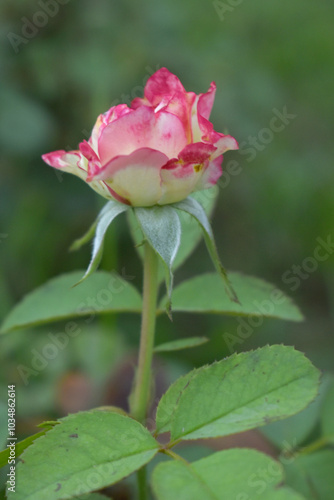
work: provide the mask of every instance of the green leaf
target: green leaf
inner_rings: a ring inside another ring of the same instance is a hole
[[[220,275],[224,282],[226,291],[231,300],[238,303],[239,300],[230,282],[225,269],[220,260],[216,246],[213,233],[208,219],[204,209],[200,203],[193,198],[190,197],[180,202],[173,204],[174,207],[189,214],[196,219],[202,229],[205,242],[213,263],[216,268],[219,275]]]
[[[134,211],[146,239],[161,259],[166,271],[166,282],[168,299],[167,310],[170,310],[171,296],[173,284],[173,279],[172,266],[180,245],[181,233],[181,224],[177,212],[170,206],[157,206],[150,208],[135,208]]]
[[[17,466],[16,472],[17,482],[15,493],[8,492],[8,500],[55,500],[78,496],[91,491],[100,489],[117,482],[149,462],[158,451],[159,445],[147,430],[138,422],[128,417],[116,413],[93,410],[71,415],[60,420],[60,425],[56,426],[45,435],[36,440],[34,444],[25,450],[22,456],[22,460]]]
[[[308,436],[312,433],[319,422],[320,412],[324,399],[333,380],[332,375],[326,374],[321,377],[321,381],[318,394],[315,400],[306,408],[298,414],[280,421],[274,422],[262,428],[261,431],[274,445],[278,447],[286,454],[290,454],[302,444]],[[334,415],[333,413],[332,419],[334,419]]]
[[[109,226],[116,217],[120,214],[124,212],[129,209],[129,205],[122,204],[116,201],[112,200],[107,203],[103,208],[97,218],[96,231],[94,240],[93,244],[93,248],[91,260],[86,272],[82,278],[75,284],[78,285],[81,283],[96,270],[102,258],[104,238],[107,230]]]
[[[181,232],[181,244],[177,254],[173,265],[173,269],[176,270],[189,256],[194,250],[202,238],[202,231],[196,220],[184,212],[180,212]],[[192,197],[200,201],[205,210],[208,217],[212,214],[217,199],[218,189],[216,187],[193,193]],[[132,210],[129,210],[127,213],[130,230],[133,239],[136,245],[139,255],[143,257],[142,245],[143,235],[137,220]]]
[[[328,390],[323,403],[321,414],[321,425],[323,436],[327,439],[334,445],[334,380]]]
[[[205,337],[191,337],[189,338],[185,338],[165,343],[159,345],[154,348],[154,352],[166,352],[179,350],[196,347],[205,343],[209,341],[209,339]]]
[[[171,427],[171,421],[173,417],[174,413],[177,409],[178,402],[183,392],[188,386],[190,382],[197,374],[202,368],[198,368],[193,370],[185,375],[176,380],[169,388],[160,400],[157,408],[156,419],[156,435],[159,434],[170,431]]]
[[[306,499],[313,500],[333,500],[334,496],[334,482],[333,478],[334,464],[334,450],[324,450],[306,455],[300,455],[296,457],[292,457],[288,463],[285,463],[286,483],[304,495]]]
[[[304,355],[291,347],[278,345],[264,347],[251,352],[236,354],[223,360],[197,370],[183,381],[183,385],[178,381],[170,387],[159,404],[157,412],[157,432],[170,430],[172,441],[223,436],[262,426],[276,420],[290,416],[300,411],[316,397],[319,380],[319,372]],[[165,408],[164,398],[168,399],[168,408],[171,409],[174,401],[174,408],[171,413],[169,422],[166,422],[166,410],[160,420],[160,407]]]
[[[158,500],[173,500],[177,499],[188,500],[233,500],[303,500],[300,495],[288,488],[280,486],[283,479],[283,470],[279,463],[267,456],[257,451],[248,449],[232,449],[218,452],[200,460],[190,463],[179,461],[164,462],[157,465],[153,472],[152,478],[153,490]]]
[[[131,312],[141,312],[141,297],[137,290],[129,283],[116,274],[99,271],[95,273],[78,287],[71,287],[82,275],[82,271],[77,271],[54,278],[26,296],[21,302],[16,305],[5,319],[1,328],[1,333],[66,319],[92,315],[100,313]]]
[[[15,456],[17,457],[21,455],[25,449],[31,445],[37,438],[43,436],[46,432],[52,428],[52,425],[45,429],[45,430],[28,437],[25,439],[21,441],[16,443],[15,448]],[[9,448],[6,449],[0,452],[0,468],[5,466],[8,464],[9,452],[10,452]]]
[[[215,313],[228,315],[249,316],[263,316],[284,319],[294,321],[300,321],[304,318],[297,306],[293,303],[291,299],[282,292],[275,286],[255,277],[247,276],[234,272],[229,273],[230,280],[240,300],[240,304],[231,301],[226,295],[223,284],[220,278],[217,274],[209,273],[197,276],[176,286],[173,293],[173,311],[179,311],[197,313]],[[163,298],[159,306],[161,310],[164,306],[167,298]]]

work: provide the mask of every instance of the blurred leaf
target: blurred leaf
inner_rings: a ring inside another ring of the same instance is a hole
[[[304,495],[306,499],[313,500],[333,500],[334,496],[334,481],[333,477],[334,465],[334,450],[325,450],[305,455],[301,455],[291,459],[291,463],[285,464],[286,483]]]
[[[4,399],[3,397],[0,401],[0,446],[2,447],[6,441],[8,434],[7,424],[8,420],[8,410],[7,401],[6,404]]]
[[[207,457],[189,464],[181,461],[172,461],[161,463],[155,468],[152,477],[153,488],[158,500],[175,500],[176,498],[184,500],[215,500],[219,499],[276,500],[302,500],[301,496],[288,488],[280,486],[283,480],[283,468],[271,458],[255,450],[241,449],[232,449],[217,452]]]
[[[90,493],[86,495],[81,495],[77,497],[75,497],[75,500],[111,500],[111,497],[107,497],[98,493]]]
[[[11,88],[2,86],[0,92],[0,107],[1,111],[0,118],[0,145],[2,150],[17,154],[30,154],[40,150],[51,138],[54,133],[54,124],[46,109],[42,107],[41,103],[36,102],[13,87]]]
[[[92,410],[71,415],[60,420],[60,425],[56,426],[44,436],[35,441],[33,445],[26,449],[22,456],[23,461],[18,464],[16,470],[17,484],[15,493],[8,492],[8,499],[25,500],[55,500],[75,496],[113,484],[138,469],[151,460],[157,452],[159,446],[147,429],[134,420],[116,413]]]
[[[285,452],[289,454],[301,444],[307,438],[318,423],[320,418],[320,411],[325,397],[333,379],[332,375],[326,374],[321,377],[321,381],[318,394],[315,400],[305,409],[296,415],[277,422],[274,422],[262,428],[261,431],[269,440]]]
[[[233,355],[223,360],[196,370],[184,380],[185,384],[181,387],[178,381],[170,387],[159,403],[157,413],[157,432],[170,430],[172,442],[182,439],[194,439],[223,436],[258,427],[270,422],[292,415],[303,409],[313,400],[317,393],[319,378],[319,372],[303,354],[288,346],[267,346],[257,350]],[[167,426],[166,419],[166,401],[169,408],[173,408]]]
[[[88,280],[73,288],[82,276],[83,271],[78,271],[56,277],[29,294],[19,303],[12,310],[5,319],[1,328],[1,333],[46,323],[93,314],[101,314],[115,312],[141,312],[141,297],[135,288],[115,273],[110,274],[103,271],[96,271]],[[242,305],[235,304],[226,297],[223,284],[217,275],[209,274],[199,276],[179,285],[174,291],[173,298],[173,310],[189,312],[214,312],[224,314],[266,316],[299,321],[302,317],[297,307],[275,287],[255,278],[242,276],[236,273],[231,273],[232,280],[242,300]],[[163,299],[158,312],[163,312],[167,300]]]
[[[334,444],[334,380],[332,383],[326,395],[325,396],[322,408],[321,415],[321,424],[323,436],[328,439]]]
[[[75,500],[111,500],[111,497],[107,497],[98,493],[90,493],[86,495],[81,495],[77,497],[75,497]]]
[[[209,339],[205,337],[189,337],[191,338],[186,338],[165,343],[159,345],[154,348],[154,352],[164,352],[180,350],[190,348],[196,347],[205,343],[209,341]]]
[[[176,286],[173,293],[173,311],[195,312],[202,313],[212,313],[247,316],[262,316],[271,317],[295,321],[301,321],[303,317],[297,306],[282,292],[275,286],[255,277],[247,276],[234,272],[230,272],[229,275],[230,280],[239,297],[240,304],[231,301],[227,296],[221,279],[217,274],[209,273],[197,276]],[[162,310],[167,298],[163,298],[160,304]]]
[[[225,285],[226,292],[232,301],[239,303],[239,301],[234,289],[230,282],[225,269],[222,264],[218,253],[212,229],[211,227],[205,211],[201,204],[191,197],[188,198],[172,205],[176,208],[189,214],[198,222],[203,232],[204,239],[209,253],[213,263],[220,277],[222,278]]]
[[[29,294],[19,303],[14,307],[2,324],[1,333],[7,332],[21,328],[72,318],[85,316],[100,313],[123,312],[141,312],[141,297],[135,288],[117,274],[100,271],[95,272],[91,277],[76,287],[72,287],[82,277],[83,271],[76,271],[71,273],[56,277]]]

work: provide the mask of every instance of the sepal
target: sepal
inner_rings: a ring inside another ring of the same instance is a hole
[[[213,232],[205,211],[201,204],[192,197],[189,197],[181,201],[173,204],[173,207],[179,210],[186,212],[196,219],[202,229],[206,245],[211,258],[214,265],[219,274],[224,280],[226,291],[232,301],[239,303],[239,300],[236,293],[231,284],[226,271],[221,262],[219,257],[214,238]]]
[[[143,232],[144,237],[161,259],[166,271],[166,285],[168,298],[167,311],[169,317],[171,312],[171,299],[173,284],[173,273],[172,269],[173,263],[180,245],[181,237],[181,224],[176,210],[171,206],[157,206],[150,208],[135,208],[134,210],[136,217]]]
[[[82,279],[77,283],[74,286],[78,285],[96,270],[101,260],[103,252],[104,237],[109,226],[118,215],[124,212],[129,209],[129,206],[118,202],[113,200],[111,200],[105,205],[99,214],[96,220],[96,228],[95,235],[93,243],[93,247],[91,260],[86,272]],[[88,234],[90,235],[93,226],[92,225],[88,232],[82,238],[82,240],[87,238]],[[74,241],[74,246],[76,243]]]

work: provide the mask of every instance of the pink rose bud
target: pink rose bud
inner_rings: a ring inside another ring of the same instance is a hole
[[[81,143],[78,151],[57,151],[43,155],[43,160],[53,167],[80,177],[105,198],[117,200],[128,205],[144,207],[169,204],[183,200],[192,192],[210,187],[215,184],[222,173],[222,156],[225,151],[238,149],[238,144],[233,137],[214,131],[213,126],[209,119],[214,99],[216,87],[212,82],[207,93],[197,95],[192,92],[186,92],[179,79],[165,68],[161,68],[149,78],[145,87],[143,98],[137,98],[133,100],[130,107],[124,104],[117,105],[98,117],[89,140]]]

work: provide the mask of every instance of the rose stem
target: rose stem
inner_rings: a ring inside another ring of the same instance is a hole
[[[147,414],[151,388],[152,362],[154,343],[158,285],[158,256],[149,244],[145,241],[144,266],[143,295],[143,304],[140,343],[137,372],[136,373],[133,392],[130,399],[131,415],[140,422],[144,424]],[[146,472],[144,468],[137,472],[140,500],[145,500],[147,497],[146,476]]]

